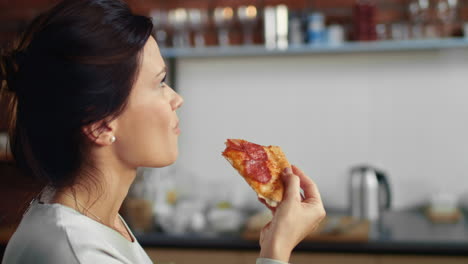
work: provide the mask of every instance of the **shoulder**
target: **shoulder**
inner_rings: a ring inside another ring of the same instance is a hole
[[[29,210],[24,216],[20,224],[7,246],[3,260],[5,264],[12,263],[66,263],[79,263],[74,253],[70,244],[68,243],[66,231],[58,224],[58,217],[57,212],[48,208],[43,208],[33,204]]]
[[[30,209],[23,218],[18,228],[9,243],[5,252],[4,263],[53,263],[113,263],[111,257],[112,250],[105,238],[107,234],[103,234],[102,228],[99,224],[71,209],[57,204],[39,204],[35,203]]]

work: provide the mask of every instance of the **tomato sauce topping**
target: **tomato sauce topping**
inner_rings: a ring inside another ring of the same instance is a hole
[[[261,183],[265,183],[269,182],[272,176],[267,166],[268,155],[262,146],[257,144],[252,143],[247,141],[234,139],[227,139],[227,147],[225,152],[230,151],[238,151],[246,154],[243,162],[245,169],[246,175],[252,179]]]
[[[265,161],[269,159],[268,158],[267,154],[263,148],[262,146],[252,143],[248,142],[244,142],[243,145],[245,152],[249,155],[252,160],[261,160]]]
[[[266,165],[266,161],[260,160],[247,160],[243,162],[245,163],[244,164],[247,176],[261,183],[265,183],[269,182],[271,178],[271,174],[267,166]]]

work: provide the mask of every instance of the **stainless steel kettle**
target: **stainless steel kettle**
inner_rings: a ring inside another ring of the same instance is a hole
[[[387,210],[391,208],[391,191],[389,182],[387,176],[382,172],[370,166],[358,166],[352,168],[350,172],[349,187],[350,210],[351,214],[354,219],[368,220],[373,221],[378,220],[383,210]]]

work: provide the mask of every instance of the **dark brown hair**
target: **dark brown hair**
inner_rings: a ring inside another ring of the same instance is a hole
[[[133,14],[125,2],[118,0],[65,0],[36,18],[30,25],[19,40],[8,50],[3,50],[0,56],[0,94],[10,94],[10,147],[16,163],[26,173],[58,189],[74,184],[77,171],[81,169],[86,161],[86,152],[82,127],[97,122],[117,117],[125,108],[140,65],[140,54],[152,31],[152,23],[149,18]]]

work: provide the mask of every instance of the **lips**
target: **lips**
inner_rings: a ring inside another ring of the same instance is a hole
[[[176,134],[180,134],[179,122],[177,122],[175,127],[173,129]]]

